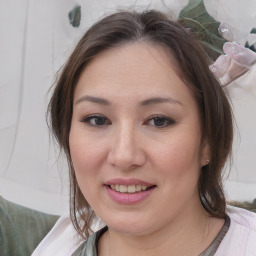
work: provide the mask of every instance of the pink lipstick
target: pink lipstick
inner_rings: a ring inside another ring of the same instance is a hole
[[[156,185],[141,180],[135,179],[114,179],[107,181],[104,185],[104,186],[108,194],[112,200],[119,204],[128,205],[136,204],[144,200],[149,197],[156,187]]]

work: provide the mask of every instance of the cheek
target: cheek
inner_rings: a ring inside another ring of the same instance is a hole
[[[74,168],[75,174],[80,188],[85,195],[88,193],[87,189],[90,189],[91,184],[95,184],[100,172],[100,166],[102,161],[102,157],[104,149],[100,145],[99,143],[95,142],[95,140],[90,139],[90,136],[85,136],[83,131],[74,126],[71,129],[69,139],[70,152],[72,161]]]
[[[186,137],[184,137],[179,139],[179,138],[176,139],[170,143],[166,143],[163,148],[160,144],[159,148],[156,148],[155,152],[158,156],[161,161],[165,162],[169,162],[179,166],[193,165],[195,164],[199,165],[200,153],[200,146],[196,140],[195,141],[190,139],[191,138],[186,139]]]
[[[96,198],[99,196],[95,188],[101,186],[100,180],[100,155],[99,148],[94,145],[94,147],[89,141],[89,140],[84,138],[80,136],[72,136],[75,134],[71,132],[69,141],[71,157],[78,185],[80,188],[82,193],[86,199],[90,206],[94,206],[94,202],[97,202]]]
[[[85,133],[84,129],[78,125],[74,123],[71,127],[69,138],[69,143],[71,156],[74,167],[76,172],[86,172],[90,170],[92,166],[97,164],[99,162],[102,155],[104,151],[104,147],[102,147],[102,144],[98,142],[95,138],[96,137],[89,134],[90,133]],[[97,161],[94,160],[97,159]]]
[[[192,139],[185,136],[181,137],[177,135],[176,139],[173,139],[171,143],[167,143],[163,146],[155,147],[154,153],[155,157],[155,163],[153,164],[158,165],[161,172],[162,172],[166,179],[178,182],[183,179],[187,180],[192,179],[197,181],[199,176],[200,170],[200,145],[198,144],[198,140]]]
[[[88,167],[94,163],[95,162],[91,160],[94,159],[95,159],[96,156],[99,156],[99,152],[96,147],[91,147],[91,145],[87,143],[84,143],[82,139],[81,139],[78,141],[70,140],[70,150],[71,156],[73,163],[74,166],[79,167],[76,169],[80,170],[79,166],[88,166]]]

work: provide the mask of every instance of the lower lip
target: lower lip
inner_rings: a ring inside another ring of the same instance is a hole
[[[109,187],[109,186],[104,185],[106,186],[104,186],[108,193],[108,194],[111,198],[111,199],[120,204],[126,205],[130,205],[139,203],[149,197],[152,192],[153,192],[155,187],[154,187],[151,189],[144,191],[132,193],[123,193],[117,192]]]

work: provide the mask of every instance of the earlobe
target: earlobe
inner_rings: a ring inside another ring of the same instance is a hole
[[[204,162],[202,164],[201,162],[201,167],[208,165],[210,161],[211,160],[207,159],[202,161]]]
[[[208,143],[209,142],[205,143],[202,151],[201,163],[201,167],[202,167],[209,164],[210,162],[211,157],[210,148]]]

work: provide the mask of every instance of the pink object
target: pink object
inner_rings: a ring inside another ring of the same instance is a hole
[[[231,42],[224,43],[223,50],[225,54],[226,55],[222,55],[209,67],[214,74],[219,80],[221,84],[225,85],[229,83],[250,69],[253,64],[256,63],[256,53],[251,50],[240,45],[234,42],[230,43]]]
[[[134,179],[130,179],[114,178],[116,179],[112,179],[105,182],[105,185],[115,185],[117,184],[129,186],[130,185],[144,185],[150,187],[148,186],[152,186],[155,185],[138,179],[132,178]]]
[[[105,188],[112,200],[114,200],[116,203],[126,205],[130,205],[139,203],[149,197],[154,191],[155,187],[152,188],[148,190],[139,192],[131,193],[123,193],[117,192],[109,187],[107,186],[105,186]]]

